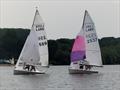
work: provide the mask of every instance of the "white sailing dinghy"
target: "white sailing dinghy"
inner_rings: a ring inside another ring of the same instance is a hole
[[[71,54],[71,64],[69,69],[69,73],[72,74],[83,74],[98,73],[98,71],[91,70],[90,68],[95,66],[100,67],[98,66],[102,66],[101,52],[100,49],[98,39],[95,28],[95,26],[88,12],[86,10],[85,12],[82,28],[80,32],[78,34],[74,42]],[[90,70],[87,70],[88,69]]]
[[[47,69],[46,67],[48,66],[48,47],[47,42],[46,33],[44,29],[44,23],[37,9],[36,8],[36,12],[35,14],[33,23],[30,33],[27,38],[22,50],[17,62],[14,70],[14,74],[44,74]],[[30,69],[32,68],[30,66],[34,66],[35,70],[27,70],[26,68],[25,70],[25,65],[29,65],[29,68]]]

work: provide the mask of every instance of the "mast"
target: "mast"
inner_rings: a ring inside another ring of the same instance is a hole
[[[36,10],[33,21],[32,27],[33,27],[35,20],[35,16],[36,18],[37,13],[40,13],[38,11],[38,7],[36,5]]]
[[[86,15],[88,12],[89,11],[85,10],[84,18],[83,21],[82,28],[84,28],[84,24]]]

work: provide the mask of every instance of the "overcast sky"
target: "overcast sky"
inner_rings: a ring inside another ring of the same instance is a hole
[[[80,30],[82,25],[84,13],[85,10],[89,10],[88,11],[92,18],[95,24],[97,33],[99,38],[106,37],[112,37],[112,36],[116,37],[120,37],[120,26],[119,28],[120,22],[120,1],[118,0],[0,0],[0,27],[5,28],[28,28],[30,29],[33,22],[33,18],[35,13],[36,8],[35,7],[37,6],[39,10],[39,12],[45,23],[46,30],[48,38],[49,39],[68,38],[75,38],[77,34]]]

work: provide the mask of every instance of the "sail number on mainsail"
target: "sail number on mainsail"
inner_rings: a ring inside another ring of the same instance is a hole
[[[86,33],[87,43],[89,43],[96,42],[97,41],[97,37],[95,32],[94,31],[94,27],[93,29],[94,26],[90,24],[88,24],[87,26],[86,24],[86,29],[84,30],[88,33]]]
[[[36,31],[39,31],[44,30],[44,24],[40,24],[42,25],[36,25]]]
[[[39,46],[43,46],[47,45],[47,40],[46,42],[47,39],[45,35],[40,36],[38,38],[39,42]],[[40,31],[44,30],[44,24],[39,24],[41,25],[36,25],[36,31]],[[44,40],[44,41],[43,42],[43,40]]]

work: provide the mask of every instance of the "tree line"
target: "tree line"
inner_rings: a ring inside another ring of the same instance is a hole
[[[0,59],[2,59],[6,60],[14,57],[17,60],[19,56],[26,39],[30,31],[29,29],[13,28],[0,28]],[[62,39],[52,40],[48,40],[48,48],[50,53],[49,54],[49,63],[53,65],[69,65],[70,63],[70,55],[74,41],[74,39],[60,38]],[[120,36],[119,38],[109,37],[105,37],[101,39],[99,39],[99,40],[101,52],[102,56],[103,64],[120,64]]]

